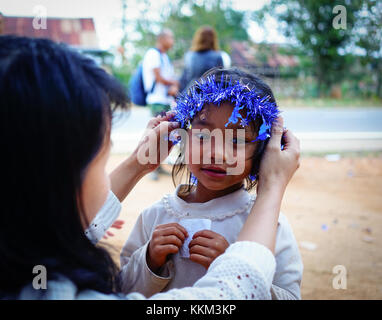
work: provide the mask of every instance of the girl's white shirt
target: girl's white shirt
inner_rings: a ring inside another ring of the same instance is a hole
[[[224,254],[220,255],[210,266],[207,273],[202,277],[191,287],[176,289],[153,295],[151,299],[171,300],[178,299],[191,300],[224,299],[228,300],[237,299],[271,299],[271,285],[275,275],[276,261],[271,251],[266,247],[255,242],[241,241],[229,246]],[[141,293],[131,291],[127,294],[106,294],[92,290],[79,290],[73,282],[64,276],[60,276],[55,280],[48,281],[46,289],[35,290],[32,284],[24,287],[16,297],[12,295],[11,299],[49,299],[68,300],[76,299],[80,300],[109,299],[146,299]],[[103,234],[113,223],[120,212],[121,204],[111,190],[106,202],[87,230],[87,235],[93,243],[102,238]],[[139,277],[141,270],[131,269],[128,273]],[[127,271],[125,266],[124,271]]]
[[[183,218],[206,218],[212,220],[211,230],[224,236],[230,244],[234,243],[255,201],[255,196],[250,194],[243,188],[225,196],[214,199],[204,203],[188,203],[178,196],[180,185],[173,194],[165,195],[162,199],[143,211],[139,217],[122,250],[121,257],[121,280],[123,292],[137,291],[148,297],[160,292],[164,292],[176,288],[182,288],[192,286],[206,274],[207,270],[202,266],[186,258],[181,257],[179,253],[172,256],[167,263],[163,266],[158,274],[153,273],[146,264],[146,256],[148,244],[157,225],[175,222],[179,223]],[[301,299],[300,288],[303,269],[302,261],[292,229],[285,216],[280,212],[277,234],[275,251],[276,265],[276,271],[272,280],[273,284],[270,289],[270,293],[273,299]]]

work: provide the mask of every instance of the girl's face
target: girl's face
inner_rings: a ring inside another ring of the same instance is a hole
[[[252,124],[243,128],[240,123],[225,125],[232,113],[234,107],[229,103],[222,103],[219,107],[214,105],[206,105],[195,117],[192,123],[192,129],[188,131],[188,145],[186,149],[186,158],[188,162],[188,168],[197,179],[199,184],[210,190],[221,191],[237,185],[241,185],[246,177],[251,173],[253,159],[251,158],[257,148],[257,142],[252,142],[257,136]],[[208,134],[208,132],[221,132],[221,136]],[[245,117],[245,112],[241,115]],[[235,168],[241,170],[233,170]]]
[[[102,146],[96,157],[92,160],[88,166],[82,186],[81,191],[81,202],[88,223],[92,221],[105,202],[107,198],[110,187],[110,180],[109,176],[106,172],[106,164],[109,157],[111,146],[110,134],[108,134],[104,141]],[[89,227],[84,221],[84,228]]]

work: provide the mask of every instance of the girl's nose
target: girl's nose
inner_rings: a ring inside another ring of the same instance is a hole
[[[223,164],[226,160],[226,156],[224,150],[224,142],[219,139],[215,139],[215,137],[214,136],[211,140],[211,145],[209,149],[208,155],[210,159],[212,164]]]

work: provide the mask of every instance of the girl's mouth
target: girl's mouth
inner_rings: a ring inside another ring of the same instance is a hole
[[[212,177],[222,178],[226,176],[226,170],[222,169],[223,168],[212,166],[208,166],[210,167],[205,167],[201,169],[203,173],[204,173],[209,176]]]

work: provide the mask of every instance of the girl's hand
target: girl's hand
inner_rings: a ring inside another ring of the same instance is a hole
[[[142,172],[147,173],[155,170],[160,164],[160,163],[166,159],[173,145],[169,138],[169,134],[180,126],[179,122],[170,122],[169,120],[174,117],[175,114],[172,110],[162,116],[160,115],[150,120],[147,126],[144,134],[133,154],[136,158],[141,168]]]
[[[200,264],[208,269],[211,263],[228,248],[229,244],[225,238],[221,235],[217,233],[210,230],[203,230],[195,233],[192,240],[189,245],[190,260]]]
[[[284,191],[286,187],[293,175],[300,165],[300,144],[298,139],[289,131],[283,128],[283,117],[278,117],[272,126],[271,137],[265,151],[260,165],[259,176],[259,180],[257,190],[258,193],[264,190],[268,190],[277,186]],[[284,147],[281,151],[281,141],[284,141]]]
[[[160,267],[164,265],[167,259],[169,254],[177,253],[183,244],[184,240],[189,236],[185,228],[177,223],[170,223],[168,224],[158,225],[155,229],[152,235],[152,238],[149,244],[146,258],[148,267],[155,273],[157,273]]]

